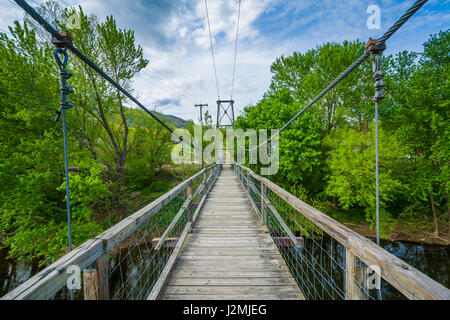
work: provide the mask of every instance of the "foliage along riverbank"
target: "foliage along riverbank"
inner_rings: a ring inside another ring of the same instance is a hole
[[[52,56],[53,46],[46,31],[28,16],[10,26],[8,33],[0,33],[0,245],[8,250],[13,259],[37,259],[43,264],[56,260],[67,251],[68,237],[66,213],[62,123],[54,121],[60,98],[59,71]],[[69,174],[70,178],[73,246],[77,246],[121,220],[139,207],[166,192],[181,180],[180,168],[167,168],[171,163],[170,152],[173,145],[170,132],[141,110],[134,108],[129,100],[77,58],[71,54],[67,68],[73,75],[67,82],[74,91],[68,99],[75,105],[67,111]],[[151,62],[144,57],[143,48],[136,42],[134,31],[120,28],[112,15],[100,20],[96,15],[86,15],[81,8],[63,8],[59,2],[49,1],[36,8],[58,30],[66,30],[68,18],[77,10],[80,20],[79,27],[67,30],[80,50],[124,88],[133,91],[133,80]],[[163,117],[171,128],[186,124],[182,119],[170,117]]]
[[[401,218],[391,221],[388,230],[381,232],[380,237],[393,242],[407,242],[420,244],[450,246],[450,239],[448,227],[448,221],[443,217],[440,223],[441,236],[437,237],[434,235],[435,227],[433,219],[407,220]],[[376,239],[376,231],[368,222],[363,219],[350,219],[342,214],[332,217],[354,231],[368,238]]]

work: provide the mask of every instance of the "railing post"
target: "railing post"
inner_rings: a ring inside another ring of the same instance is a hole
[[[243,180],[242,175],[241,168],[237,168],[237,172],[238,176],[239,179],[241,184],[243,185]]]
[[[354,300],[354,294],[356,290],[356,285],[354,282],[355,271],[356,263],[356,258],[354,254],[352,253],[350,249],[346,248],[346,257],[345,262],[346,260],[345,275],[345,294],[346,300]]]
[[[192,222],[193,221],[192,210],[192,203],[193,199],[191,198],[192,196],[192,182],[188,185],[187,190],[187,199],[189,199],[188,206],[187,205],[188,217],[188,222]]]
[[[261,214],[264,224],[267,224],[267,217],[266,208],[266,204],[264,198],[265,200],[265,186],[263,180],[261,180]]]
[[[206,190],[207,188],[207,172],[205,172],[202,179],[202,183],[203,189],[201,193],[203,197],[204,195],[205,197],[207,190]]]
[[[107,278],[108,272],[108,258],[106,254],[98,259],[95,263],[93,268],[83,271],[84,300],[109,300],[109,286]]]
[[[356,266],[356,257],[352,251],[348,248],[346,248],[346,253],[345,284],[345,292],[346,300],[365,300],[366,296],[360,286],[366,287],[365,277],[361,278],[361,268],[365,268]],[[364,275],[366,274],[366,270],[362,270]]]
[[[250,197],[250,186],[249,182],[250,184],[249,172],[247,171],[246,175],[247,191],[247,192]]]
[[[88,268],[90,269],[85,269],[83,272],[83,282],[84,296],[84,300],[98,300],[98,293],[96,289],[98,286],[98,274],[96,269],[94,268]]]

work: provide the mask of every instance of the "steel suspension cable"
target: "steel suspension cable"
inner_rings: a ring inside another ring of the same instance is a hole
[[[234,87],[235,73],[236,66],[237,50],[238,41],[239,31],[240,16],[241,4],[241,0],[239,0],[238,8],[237,21],[236,33],[235,46],[234,56],[233,69],[232,81],[231,90],[231,101],[233,98]]]
[[[257,146],[247,151],[252,151],[264,145],[278,135],[285,129],[294,121],[307,110],[338,84],[349,74],[367,59],[371,55],[368,53],[364,53],[322,91],[310,102],[291,119],[281,128],[273,135],[268,139]],[[395,22],[381,38],[377,39],[376,45],[378,46],[382,45],[407,21],[429,0],[418,0]]]
[[[217,92],[219,100],[220,100],[220,96],[219,85],[216,67],[214,52],[213,45],[212,37],[211,32],[209,15],[207,3],[207,0],[205,0],[205,5],[207,21],[208,28],[209,34],[210,44],[211,52],[212,56],[213,66],[215,77]]]

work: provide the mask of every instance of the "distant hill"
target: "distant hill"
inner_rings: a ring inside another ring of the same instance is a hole
[[[166,119],[167,121],[172,123],[175,127],[180,128],[184,128],[187,122],[187,121],[183,119],[176,116],[162,114],[158,112],[153,112],[157,117]]]
[[[163,114],[159,112],[151,110],[152,113],[157,117],[163,121],[171,124],[177,128],[184,128],[187,122],[187,121],[183,119],[176,116]],[[134,113],[137,113],[144,114],[148,116],[143,110],[136,108],[127,108]],[[133,120],[129,119],[128,121],[131,126],[132,124]]]

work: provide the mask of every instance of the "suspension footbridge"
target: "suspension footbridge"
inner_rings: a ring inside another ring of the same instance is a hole
[[[180,252],[176,266],[168,279],[167,284],[162,294],[162,299],[251,299],[255,300],[266,299],[305,299],[300,291],[269,234],[267,227],[259,221],[252,208],[244,190],[230,168],[223,168],[214,186],[211,190],[197,220],[184,244],[184,249]]]
[[[388,284],[410,299],[450,299],[450,291],[440,284],[372,242],[298,199],[275,184],[237,163],[213,165],[201,171],[156,200],[101,234],[81,245],[6,295],[1,299],[282,299],[377,299],[377,290],[370,278],[377,274]],[[77,277],[82,279],[75,288]]]

